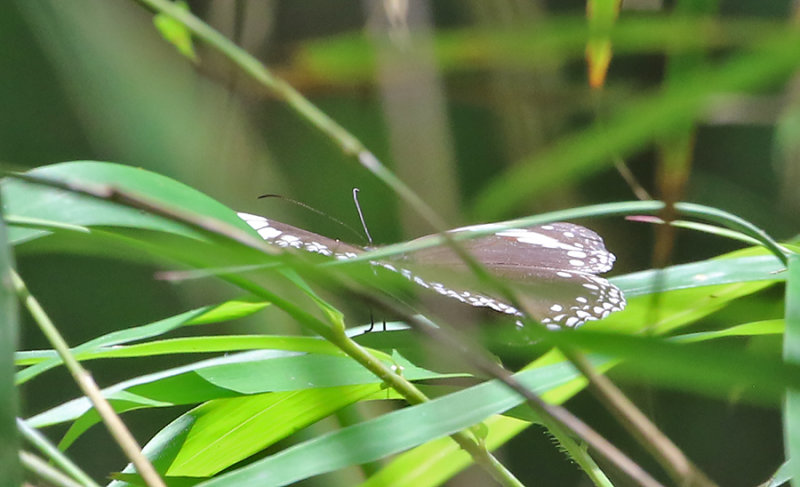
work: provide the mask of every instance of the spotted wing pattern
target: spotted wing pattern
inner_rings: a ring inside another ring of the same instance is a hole
[[[490,235],[459,242],[493,274],[519,284],[522,291],[520,299],[533,317],[546,325],[576,327],[588,321],[605,318],[612,312],[622,310],[626,304],[623,293],[606,279],[597,275],[611,269],[616,257],[605,248],[602,238],[590,229],[570,223],[553,223],[529,228],[501,229]],[[426,276],[437,271],[437,266],[452,269],[464,266],[463,262],[449,246],[430,247],[406,256],[407,263]],[[483,295],[476,296],[473,290],[462,290],[456,282],[441,284],[457,299],[456,294],[471,304],[478,300],[477,306],[486,306],[510,314],[521,315],[520,311],[499,300]],[[454,235],[464,231],[490,231],[495,224],[459,228],[451,231]]]
[[[610,270],[616,257],[605,248],[602,238],[593,231],[578,225],[567,223],[553,223],[529,228],[505,229],[498,227],[498,231],[485,237],[460,241],[461,245],[497,276],[513,281],[521,286],[520,300],[535,319],[551,328],[576,327],[588,321],[605,318],[612,312],[623,309],[626,303],[622,292],[606,279],[596,275]],[[486,292],[476,291],[477,286],[464,286],[464,278],[452,279],[453,271],[464,267],[464,263],[451,248],[444,246],[431,247],[390,260],[373,262],[377,266],[399,273],[414,283],[442,295],[476,307],[486,307],[505,314],[522,317],[523,313],[514,306]],[[350,259],[363,252],[363,248],[353,246],[262,217],[240,212],[240,217],[269,242],[282,247],[299,249],[341,259]],[[494,225],[490,224],[454,229],[453,234],[466,231],[491,229]]]
[[[266,241],[281,247],[298,249],[327,256],[333,257],[339,260],[352,259],[365,249],[335,240],[285,224],[256,215],[240,212],[237,214]]]

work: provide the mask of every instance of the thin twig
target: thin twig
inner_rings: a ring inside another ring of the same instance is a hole
[[[442,232],[449,227],[417,194],[390,171],[379,160],[361,141],[312,103],[285,81],[277,77],[261,62],[190,12],[167,0],[135,0],[151,9],[172,18],[181,23],[197,37],[220,52],[246,73],[282,100],[304,120],[308,122],[332,141],[337,144],[345,155],[355,158],[360,164],[388,186],[403,200],[422,216],[435,230]],[[449,243],[453,242],[445,235]]]
[[[670,475],[677,485],[688,487],[712,487],[716,485],[684,455],[682,451],[665,435],[605,376],[596,372],[584,355],[568,348],[563,346],[559,348],[588,380],[589,389],[599,397],[601,402],[642,446],[647,449],[650,453]]]
[[[631,190],[638,199],[643,201],[652,200],[652,196],[647,191],[641,183],[639,182],[626,163],[620,156],[614,156],[613,160],[615,167],[620,175],[628,185]]]
[[[532,391],[523,385],[508,371],[486,356],[483,351],[457,338],[453,332],[446,332],[441,328],[433,327],[385,299],[377,296],[370,295],[365,297],[393,313],[397,313],[405,317],[405,321],[415,329],[423,332],[447,350],[454,351],[478,370],[502,382],[525,398],[526,402],[547,422],[556,423],[579,437],[638,484],[645,487],[658,487],[662,485],[628,457],[589,426],[564,408],[546,403]]]
[[[151,487],[167,487],[150,462],[142,453],[140,447],[128,429],[105,398],[88,371],[82,367],[72,354],[67,344],[45,311],[29,291],[24,282],[16,272],[11,270],[10,280],[20,300],[25,306],[44,334],[58,353],[79,387],[92,403],[106,425],[109,431],[128,458],[134,465],[145,483]]]

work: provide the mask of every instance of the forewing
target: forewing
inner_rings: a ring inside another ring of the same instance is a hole
[[[293,248],[332,257],[339,259],[346,259],[353,258],[363,252],[362,248],[331,239],[296,227],[265,218],[261,216],[241,212],[237,214],[266,241],[284,248]]]

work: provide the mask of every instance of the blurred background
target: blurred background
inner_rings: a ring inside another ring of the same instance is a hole
[[[800,77],[779,76],[743,93],[723,84],[713,98],[696,99],[704,108],[694,120],[657,121],[658,133],[646,133],[654,113],[635,110],[691,73],[688,94],[709,89],[692,68],[707,68],[712,84],[716,68],[751,48],[775,25],[786,26],[799,19],[796,1],[625,1],[618,16],[640,30],[612,45],[612,57],[605,80],[590,88],[586,56],[586,3],[581,1],[461,0],[415,1],[211,0],[187,2],[191,11],[259,59],[355,136],[453,226],[599,203],[630,200],[645,196],[702,203],[736,213],[782,239],[795,236],[800,220],[800,103]],[[236,209],[264,215],[319,233],[360,244],[364,241],[328,219],[281,200],[257,200],[262,193],[276,193],[303,202],[359,229],[350,191],[359,186],[366,220],[377,244],[398,242],[433,230],[371,174],[272,95],[211,49],[195,44],[195,62],[180,53],[155,29],[152,13],[133,0],[19,0],[0,5],[0,163],[5,170],[20,170],[68,160],[101,160],[145,168],[177,179]],[[24,247],[17,249],[18,264],[29,285],[73,345],[114,329],[150,322],[228,296],[232,291],[212,282],[178,286],[154,280],[151,266],[56,252],[27,254]],[[779,411],[671,392],[631,386],[626,391],[720,486],[754,485],[765,479],[782,461]],[[617,258],[615,274],[707,258],[739,247],[731,242],[684,231],[666,246],[666,261],[654,250],[657,239],[651,227],[614,218],[582,222],[601,233]],[[589,485],[539,428],[533,427],[502,449],[501,457],[530,485]],[[24,387],[23,414],[28,416],[78,394],[63,371],[54,371]],[[782,316],[778,289],[734,305],[702,323],[704,327]],[[71,454],[94,475],[125,464],[116,448],[97,448],[108,440],[102,428],[96,428],[74,446]],[[568,406],[624,448],[632,444],[589,396],[579,395]],[[490,195],[509,172],[525,165],[533,177],[516,183],[531,188],[516,205],[493,205]],[[142,443],[180,410],[125,414]],[[646,20],[674,18],[678,14],[710,19],[712,29],[699,31],[676,23],[647,30]],[[102,386],[127,377],[125,370],[92,368]],[[485,485],[484,473],[473,469],[451,481],[450,485]],[[34,327],[23,328],[21,349],[46,347]],[[731,345],[775,350],[777,340],[762,339]],[[263,331],[263,318],[240,326]],[[631,142],[612,148],[627,133]],[[162,369],[164,362],[136,366]]]

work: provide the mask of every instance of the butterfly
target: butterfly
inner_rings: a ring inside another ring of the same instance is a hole
[[[532,318],[551,328],[577,327],[588,321],[601,319],[616,311],[624,309],[626,302],[621,290],[604,278],[596,275],[610,271],[616,257],[605,248],[602,238],[592,230],[575,224],[559,222],[525,228],[499,229],[490,235],[468,240],[460,240],[459,244],[470,253],[494,275],[519,285],[522,291],[518,297]],[[372,264],[400,274],[416,284],[437,293],[475,307],[484,307],[518,318],[524,316],[522,311],[506,301],[480,289],[477,283],[466,284],[464,278],[452,279],[453,274],[469,275],[463,261],[450,246],[441,245],[425,248],[390,259],[377,261]],[[301,250],[343,260],[355,258],[368,249],[329,238],[260,216],[247,213],[237,214],[267,242],[281,247]],[[490,229],[496,224],[465,226],[447,232],[452,235],[464,232]]]

